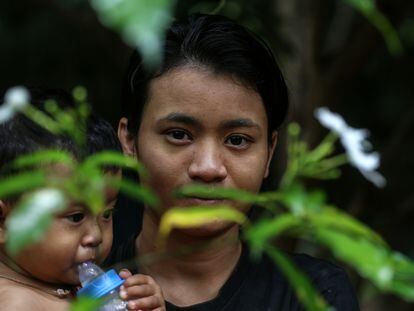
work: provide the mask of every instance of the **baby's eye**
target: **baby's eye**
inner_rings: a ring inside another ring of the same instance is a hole
[[[252,140],[244,136],[240,135],[231,135],[226,139],[225,143],[231,146],[233,146],[239,148],[247,147],[248,145]]]
[[[187,142],[191,140],[191,138],[189,134],[185,131],[183,130],[175,129],[167,132],[166,135],[167,139],[173,142],[177,142],[179,143],[183,142]]]
[[[114,210],[112,207],[111,209],[109,209],[105,210],[102,214],[102,216],[104,220],[108,220],[112,219],[113,214]]]
[[[85,217],[85,214],[80,212],[78,213],[76,213],[65,216],[65,218],[69,220],[70,222],[77,223],[81,222]]]

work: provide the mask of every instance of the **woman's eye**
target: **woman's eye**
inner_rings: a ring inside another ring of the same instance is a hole
[[[239,135],[233,135],[229,137],[228,137],[226,141],[226,143],[232,146],[241,147],[247,146],[251,141],[247,137]]]
[[[104,220],[108,220],[112,219],[113,214],[114,210],[112,207],[111,209],[109,209],[105,210],[102,214],[102,216]]]
[[[69,220],[70,222],[77,223],[81,222],[85,217],[85,214],[83,213],[74,213],[76,214],[67,215],[65,218]]]
[[[190,136],[188,135],[186,131],[180,130],[171,130],[166,133],[167,138],[173,141],[187,141],[191,140]]]

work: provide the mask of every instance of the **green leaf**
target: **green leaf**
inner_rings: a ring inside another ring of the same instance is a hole
[[[0,198],[5,198],[9,196],[14,196],[44,185],[46,181],[45,174],[41,171],[29,171],[31,172],[26,172],[15,175],[10,176],[0,181]]]
[[[152,191],[148,188],[126,179],[110,179],[110,183],[116,187],[118,187],[120,191],[124,193],[134,199],[154,207],[158,205],[159,203],[158,197],[154,195]]]
[[[37,191],[24,198],[11,212],[6,221],[7,233],[7,237],[6,248],[11,255],[15,255],[23,248],[29,244],[40,240],[46,231],[51,221],[54,214],[62,210],[66,207],[66,199],[63,193],[56,189],[46,188]]]
[[[238,211],[231,207],[227,206],[193,206],[189,207],[175,207],[165,212],[161,220],[159,227],[159,236],[158,240],[161,245],[163,244],[170,233],[174,228],[192,228],[204,225],[216,221],[221,220],[233,222],[240,224],[244,224],[247,222],[247,218],[242,212]]]
[[[380,268],[389,264],[388,257],[388,250],[383,247],[377,246],[362,238],[357,239],[343,232],[325,228],[315,228],[315,237],[317,241],[329,247],[334,254],[340,259],[349,263],[366,277],[368,277],[376,283],[380,280],[377,273],[380,269]]]
[[[87,158],[81,165],[86,167],[89,166],[100,168],[103,166],[118,166],[116,167],[131,169],[142,175],[146,174],[144,167],[135,159],[131,157],[126,156],[121,153],[113,151],[104,151],[92,155]]]
[[[96,310],[101,306],[102,302],[103,301],[95,298],[83,297],[81,297],[77,299],[71,304],[70,311],[91,311]]]
[[[268,203],[275,203],[279,201],[281,197],[280,193],[276,192],[266,192],[258,194],[254,194],[244,190],[232,188],[224,188],[212,187],[200,184],[192,184],[183,187],[179,189],[174,194],[179,197],[197,197],[209,199],[226,199],[241,202],[255,204],[266,207],[269,207]]]
[[[308,225],[317,228],[324,228],[329,229],[331,228],[336,231],[341,231],[350,236],[352,236],[355,238],[362,238],[377,244],[380,245],[386,245],[386,244],[382,237],[368,227],[367,226],[351,216],[335,208],[327,206],[325,206],[319,212],[315,213],[310,213],[307,215]]]
[[[31,105],[28,105],[23,112],[25,115],[27,117],[33,121],[38,125],[42,127],[52,133],[57,135],[61,133],[61,128],[58,122],[42,111],[38,109]]]
[[[285,275],[290,283],[293,287],[295,291],[298,298],[306,308],[307,310],[312,311],[323,311],[330,310],[323,298],[320,295],[314,288],[312,284],[306,275],[298,269],[288,257],[271,246],[266,247],[266,253],[272,258],[279,267]]]
[[[84,131],[85,121],[83,112],[84,108],[80,106],[78,110],[69,108],[65,109],[61,109],[52,99],[45,102],[45,109],[47,113],[31,105],[28,105],[23,112],[28,118],[35,122],[39,126],[56,135],[67,135],[72,138],[79,146],[83,145],[85,137]]]
[[[76,86],[72,91],[72,95],[73,97],[77,103],[85,103],[87,99],[88,95],[88,93],[84,86]]]
[[[96,11],[102,23],[120,33],[126,42],[133,46],[138,48],[143,56],[146,65],[153,66],[159,64],[162,58],[162,42],[166,28],[167,28],[172,20],[172,12],[175,4],[175,0],[90,0],[91,5]]]
[[[389,20],[386,16],[377,9],[376,5],[374,0],[343,0],[367,18],[378,30],[384,38],[389,50],[392,54],[397,55],[403,51],[403,47],[400,39],[398,33]]]
[[[253,255],[258,256],[266,247],[267,243],[276,238],[287,231],[298,227],[302,223],[301,219],[291,214],[286,213],[271,219],[263,219],[253,225],[244,232],[245,238],[249,244]]]
[[[354,267],[363,277],[367,278],[383,291],[393,292],[401,296],[410,301],[414,301],[414,266],[413,262],[396,253],[394,253],[385,245],[381,245],[375,244],[363,238],[356,238],[343,232],[324,228],[317,228],[315,231],[315,237],[318,242],[327,246],[335,255],[338,258]]]
[[[392,252],[392,259],[394,270],[389,271],[393,277],[392,289],[394,293],[396,293],[408,300],[414,301],[414,262],[405,256],[397,252]]]
[[[324,196],[320,192],[312,194],[308,193],[302,185],[298,183],[293,183],[284,189],[284,192],[282,197],[282,201],[289,211],[295,215],[300,216],[305,216],[308,212],[309,209],[319,209],[324,203]]]
[[[42,150],[40,151],[34,152],[30,154],[19,156],[16,160],[12,162],[13,167],[18,168],[23,168],[35,166],[36,167],[49,164],[63,164],[72,167],[74,164],[74,160],[72,156],[67,152],[60,150]]]
[[[96,167],[79,165],[73,175],[65,179],[64,187],[68,194],[69,193],[72,199],[84,204],[94,213],[101,212],[105,205],[105,193],[108,179],[110,179],[111,175],[106,176],[103,170]],[[117,177],[113,179],[119,178]]]
[[[335,142],[338,138],[338,137],[335,133],[330,132],[323,140],[320,144],[308,153],[305,157],[305,162],[307,163],[312,162],[314,163],[319,161],[329,156],[334,152],[335,148]]]
[[[192,184],[183,187],[176,191],[176,195],[182,197],[189,197],[196,196],[201,198],[212,199],[224,199],[235,200],[241,202],[253,203],[258,201],[258,196],[249,192],[243,190],[231,188],[224,188],[212,187],[199,184]]]

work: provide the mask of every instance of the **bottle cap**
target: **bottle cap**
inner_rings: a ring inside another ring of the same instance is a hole
[[[104,296],[123,284],[124,280],[116,273],[114,269],[112,269],[97,277],[77,292],[77,297],[83,296],[87,296],[95,298],[99,298]]]

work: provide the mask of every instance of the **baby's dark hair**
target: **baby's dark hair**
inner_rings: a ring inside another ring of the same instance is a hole
[[[0,124],[0,177],[4,177],[13,172],[10,169],[10,163],[14,161],[19,156],[46,149],[56,149],[68,152],[73,155],[75,159],[80,160],[90,155],[103,151],[122,151],[121,147],[115,132],[111,125],[92,111],[86,122],[85,131],[86,142],[83,147],[78,146],[71,137],[64,135],[55,135],[20,113],[15,116],[9,121]],[[62,109],[75,107],[75,102],[71,95],[65,91],[57,89],[30,88],[30,104],[45,113],[45,101],[52,100]],[[116,170],[113,168],[106,168],[106,170]]]

